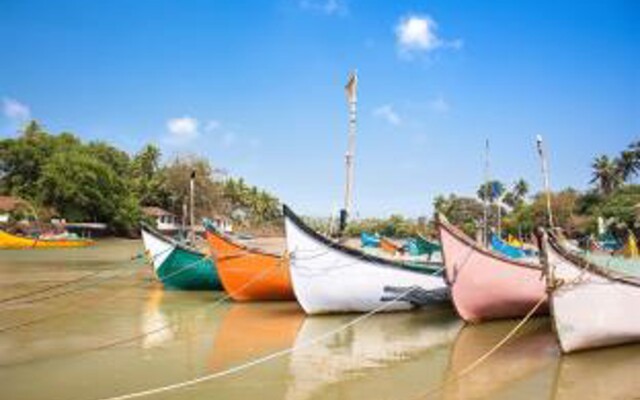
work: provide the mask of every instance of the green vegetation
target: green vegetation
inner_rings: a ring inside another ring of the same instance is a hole
[[[590,183],[597,185],[593,189],[583,192],[568,188],[551,194],[551,206],[554,218],[554,224],[564,229],[569,235],[576,236],[588,235],[596,232],[599,216],[603,219],[608,230],[621,237],[625,236],[628,228],[640,235],[640,186],[631,182],[640,172],[640,141],[636,141],[614,158],[605,155],[597,156],[592,164],[593,177]],[[470,235],[475,235],[476,230],[481,226],[483,217],[483,200],[488,193],[491,204],[489,211],[489,224],[493,227],[497,226],[498,207],[501,207],[502,223],[502,231],[514,235],[529,236],[537,226],[545,226],[547,222],[546,194],[542,193],[535,194],[529,201],[526,197],[530,186],[520,178],[507,192],[504,184],[498,181],[494,181],[481,185],[477,191],[478,199],[461,197],[450,195],[449,197],[439,196],[434,201],[435,210],[446,215],[450,221],[459,226]]]
[[[280,209],[279,201],[269,193],[247,184],[241,179],[224,179],[216,177],[214,169],[206,159],[190,156],[177,158],[161,166],[161,152],[156,146],[149,144],[132,156],[121,150],[104,142],[83,142],[72,133],[49,134],[35,121],[31,121],[19,137],[0,140],[0,194],[18,196],[30,202],[41,217],[60,217],[71,221],[94,222],[106,222],[117,234],[130,234],[135,232],[142,215],[141,206],[159,206],[182,216],[183,205],[187,203],[191,171],[196,171],[196,195],[194,199],[197,217],[216,215],[231,216],[235,223],[246,228],[260,228],[266,226],[279,225]]]

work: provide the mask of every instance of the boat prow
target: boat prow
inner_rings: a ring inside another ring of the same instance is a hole
[[[555,328],[562,350],[566,353],[580,350],[640,341],[640,278],[619,273],[603,268],[564,248],[561,242],[551,232],[542,232],[541,242],[543,260],[547,269],[547,279],[549,280],[551,312]]]
[[[538,264],[516,261],[492,252],[480,246],[453,225],[442,215],[438,215],[438,228],[442,248],[447,280],[451,288],[453,302],[460,316],[467,322],[479,322],[485,320],[525,316],[546,294],[542,267]],[[545,313],[547,309],[546,304],[538,309],[538,313]]]
[[[429,264],[425,267],[413,267],[399,262],[370,255],[353,248],[346,247],[315,232],[309,227],[291,210],[287,206],[283,206],[287,247],[289,252],[291,277],[296,297],[307,314],[314,314],[340,312],[365,312],[378,309],[382,311],[407,310],[415,307],[445,302],[449,299],[448,289],[442,277],[440,264]]]
[[[146,253],[152,263],[155,274],[165,287],[174,289],[195,290],[222,290],[216,268],[211,258],[195,249],[180,243],[160,233],[148,225],[143,223],[140,228]]]
[[[207,241],[212,251],[223,286],[230,297],[237,301],[266,300],[295,300],[289,274],[288,260],[277,254],[246,246],[234,240],[229,236],[219,232],[211,227],[207,227],[206,234]]]

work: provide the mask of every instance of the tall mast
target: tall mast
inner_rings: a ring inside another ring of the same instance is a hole
[[[551,204],[551,195],[549,174],[548,165],[546,154],[544,150],[542,136],[538,134],[536,138],[537,145],[537,149],[540,156],[544,187],[546,194],[546,199],[548,222],[549,228],[553,228],[554,224],[552,211]]]
[[[488,246],[488,217],[489,199],[490,193],[489,182],[490,178],[489,169],[489,141],[490,140],[486,139],[485,146],[485,167],[484,176],[485,182],[484,186],[483,217],[483,245]]]
[[[190,217],[190,241],[192,245],[195,245],[195,241],[196,237],[195,233],[194,216],[194,197],[195,183],[196,171],[192,170],[190,178]]]
[[[341,212],[340,217],[340,235],[344,231],[348,217],[352,210],[352,200],[354,169],[355,143],[356,135],[356,115],[357,93],[357,83],[358,85],[357,71],[353,70],[349,75],[347,84],[345,86],[345,92],[347,99],[349,111],[348,140],[348,148],[345,156],[346,168],[346,179],[345,190],[344,207]]]

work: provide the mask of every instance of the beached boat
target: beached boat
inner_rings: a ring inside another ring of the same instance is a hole
[[[14,235],[4,231],[0,230],[0,249],[30,249],[34,248],[38,249],[53,248],[87,247],[95,244],[95,241],[87,239],[81,238],[64,237],[46,238],[40,237],[34,238]]]
[[[210,246],[223,287],[232,299],[239,301],[264,300],[295,300],[289,272],[288,260],[277,254],[264,251],[260,249],[251,248],[239,243],[227,235],[219,232],[209,224],[206,224],[206,239]]]
[[[430,259],[435,253],[441,252],[441,246],[437,243],[431,241],[420,235],[415,236],[407,241],[406,246],[408,253],[413,256],[427,255]]]
[[[441,264],[427,264],[423,267],[410,266],[399,262],[367,254],[333,241],[315,232],[286,206],[283,206],[287,247],[289,252],[291,276],[295,295],[304,310],[309,314],[340,312],[365,312],[380,308],[380,311],[404,310],[436,303],[446,302],[449,298],[448,290],[441,274]]]
[[[380,240],[379,236],[365,232],[360,233],[361,242],[361,246],[364,248],[373,247],[371,248],[379,247],[380,245]]]
[[[543,232],[542,237],[542,260],[546,267],[548,284],[550,291],[550,306],[556,332],[563,352],[567,352],[632,342],[640,342],[640,277],[622,274],[611,269],[603,268],[564,248],[559,240],[551,233]]]
[[[438,215],[438,227],[443,253],[447,281],[450,285],[453,302],[460,316],[467,322],[476,322],[493,319],[519,317],[528,313],[546,294],[541,265],[511,259],[491,251],[479,245],[450,223],[443,215]],[[541,314],[547,311],[546,303],[536,311]]]
[[[392,240],[385,237],[381,237],[380,240],[380,248],[385,252],[394,255],[399,254],[403,252],[403,247],[393,242]]]
[[[144,223],[141,230],[145,251],[153,266],[155,274],[166,288],[193,290],[221,290],[222,288],[214,262],[210,257],[189,246],[180,243],[164,235]]]

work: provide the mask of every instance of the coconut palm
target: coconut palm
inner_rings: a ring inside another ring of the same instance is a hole
[[[622,152],[619,157],[615,161],[616,166],[621,179],[626,182],[626,181],[630,180],[633,176],[637,175],[640,170],[640,153],[637,153],[631,150],[627,150]]]
[[[615,189],[621,185],[622,181],[620,171],[615,160],[611,160],[607,155],[602,155],[595,158],[592,164],[593,173],[590,183],[595,183],[597,182],[599,190],[606,195],[611,193]]]

